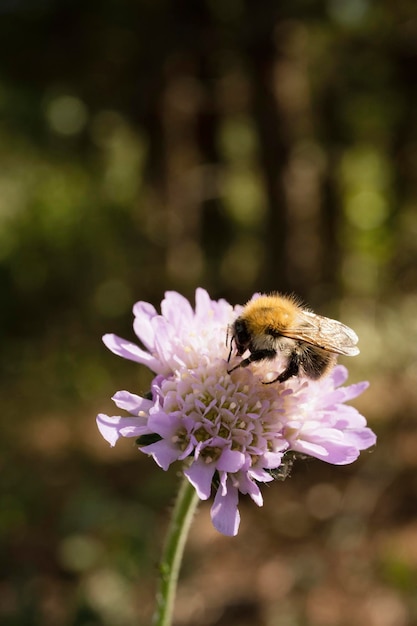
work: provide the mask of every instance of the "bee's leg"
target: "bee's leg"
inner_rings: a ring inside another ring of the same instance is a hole
[[[247,358],[243,359],[240,363],[229,370],[228,371],[229,374],[235,370],[241,367],[245,368],[254,362],[266,359],[274,359],[276,356],[276,350],[265,349],[264,350],[260,350],[252,352]]]
[[[230,349],[227,361],[230,362],[231,357],[233,348],[234,337],[232,334],[230,341]],[[226,346],[228,346],[229,331],[230,327],[228,325],[227,331],[226,342]]]
[[[264,381],[263,384],[271,384],[277,382],[282,383],[286,381],[290,378],[299,374],[300,366],[300,360],[299,355],[294,351],[290,356],[286,369],[278,376],[274,379],[270,381]]]

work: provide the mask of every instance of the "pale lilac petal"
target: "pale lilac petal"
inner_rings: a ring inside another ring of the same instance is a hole
[[[155,347],[156,351],[164,363],[167,363],[172,357],[175,346],[173,342],[176,337],[174,328],[167,323],[166,319],[161,316],[157,316],[152,319],[152,324],[155,335]]]
[[[166,291],[164,299],[161,304],[161,312],[163,316],[173,327],[177,331],[185,326],[186,327],[192,323],[194,316],[193,310],[188,300],[180,294],[174,291]]]
[[[152,456],[157,464],[164,470],[166,471],[173,462],[179,459],[182,451],[178,447],[164,439],[158,441],[146,446],[140,447],[141,451]]]
[[[336,365],[332,371],[329,375],[333,382],[334,387],[338,387],[344,383],[347,380],[348,376],[348,371],[346,367],[342,365]]]
[[[281,464],[282,460],[285,450],[281,452],[273,452],[267,451],[262,455],[263,467],[269,469],[273,469],[278,468]],[[287,441],[285,444],[285,448],[289,447]]]
[[[120,357],[140,363],[145,365],[155,372],[162,373],[163,369],[160,362],[148,353],[137,346],[137,345],[130,342],[113,334],[107,334],[103,336],[103,341],[107,348]]]
[[[263,498],[259,486],[247,475],[249,474],[241,473],[239,475],[239,491],[243,494],[248,494],[251,498],[259,507],[263,505]]]
[[[134,316],[141,317],[145,318],[149,320],[150,319],[158,314],[155,308],[152,304],[145,301],[139,301],[134,304],[133,309]]]
[[[211,491],[211,486],[215,470],[215,463],[205,463],[203,459],[199,459],[194,461],[190,467],[184,470],[184,473],[187,477],[190,483],[195,487],[197,494],[200,499],[205,500],[209,498]]]
[[[228,484],[232,485],[231,481],[228,479],[228,475],[227,472],[222,471],[218,472],[219,480],[219,482],[218,493],[221,493],[224,497],[227,493]]]
[[[148,412],[150,408],[154,405],[153,401],[143,398],[142,397],[124,390],[115,393],[112,399],[118,407],[127,411],[136,416],[140,411]]]
[[[347,441],[358,448],[358,450],[364,450],[369,448],[375,445],[377,438],[374,432],[369,428],[364,428],[359,430],[351,430],[347,432],[345,436]]]
[[[254,467],[255,468],[251,468],[248,472],[249,477],[252,478],[258,482],[270,482],[274,480],[274,477],[268,472],[260,468]]]
[[[207,318],[213,310],[212,302],[207,291],[202,288],[197,288],[195,293],[196,311],[196,319],[200,321],[207,320]]]
[[[220,491],[217,491],[211,511],[211,518],[214,526],[219,532],[227,536],[236,536],[239,528],[240,520],[240,515],[238,509],[238,489],[231,485],[231,481],[229,480],[226,494],[222,495]]]
[[[355,447],[348,446],[334,442],[327,445],[327,455],[319,456],[321,455],[316,455],[316,457],[328,463],[336,465],[343,465],[350,464],[357,460],[359,456],[359,450]]]
[[[115,416],[108,416],[104,414],[99,414],[96,419],[97,425],[100,432],[104,439],[109,442],[111,446],[115,445],[120,436],[127,437],[138,437],[144,434],[149,434],[149,430],[145,419],[138,417],[134,418]]]
[[[111,446],[115,446],[116,443],[120,437],[119,429],[118,428],[118,424],[122,417],[108,416],[104,414],[99,414],[96,419],[96,421],[99,431],[105,440],[110,443]]]
[[[242,307],[238,307],[234,310],[232,306],[224,299],[219,299],[221,300],[211,302],[212,309],[214,312],[214,321],[226,325],[230,324],[232,320],[239,316]]]
[[[237,472],[242,467],[245,462],[245,455],[241,452],[237,450],[231,450],[227,448],[224,448],[221,455],[217,461],[216,466],[219,471],[223,471],[233,473]]]
[[[183,422],[179,416],[169,415],[161,411],[162,412],[151,413],[148,420],[148,425],[152,432],[159,434],[163,438],[171,440],[172,438],[183,425]]]
[[[357,429],[365,427],[367,423],[365,418],[354,407],[347,405],[339,405],[336,410],[331,411],[327,410],[323,415],[323,424],[327,423],[338,429],[343,430],[353,428],[357,428]]]
[[[306,454],[322,460],[330,464],[341,465],[349,464],[355,461],[359,455],[359,451],[356,447],[349,445],[342,441],[332,440],[334,441],[323,441],[320,443],[317,441],[297,440],[292,446],[292,450]]]
[[[133,324],[134,332],[149,351],[154,351],[155,337],[153,328],[151,322],[152,318],[158,315],[154,307],[147,302],[139,301],[133,306],[133,311],[135,318]]]
[[[327,395],[323,396],[323,406],[330,406],[343,403],[355,398],[361,394],[369,387],[369,383],[367,381],[363,381],[346,387],[340,387],[336,389],[331,393]]]

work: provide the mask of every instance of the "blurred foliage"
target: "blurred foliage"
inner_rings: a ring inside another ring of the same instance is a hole
[[[146,392],[151,374],[105,352],[99,337],[108,330],[132,338],[130,308],[137,299],[159,302],[166,289],[177,289],[190,298],[199,284],[215,296],[242,303],[257,290],[295,291],[321,313],[339,317],[360,334],[362,354],[351,366],[351,379],[369,378],[372,388],[357,404],[379,435],[378,448],[350,468],[333,468],[311,461],[299,465],[291,479],[268,488],[261,512],[243,500],[242,531],[233,541],[217,535],[210,524],[207,506],[202,504],[188,546],[177,606],[177,625],[256,626],[412,626],[417,624],[416,414],[417,400],[417,117],[417,16],[412,0],[292,0],[201,0],[104,0],[98,1],[2,0],[0,7],[0,273],[1,398],[0,622],[8,626],[127,626],[150,623],[157,564],[170,501],[176,489],[175,470],[163,475],[127,441],[110,451],[95,430],[94,415],[99,411],[114,412],[109,396],[118,389]]]

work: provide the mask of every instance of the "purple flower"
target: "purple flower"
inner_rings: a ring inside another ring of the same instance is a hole
[[[99,415],[97,421],[100,432],[111,445],[115,445],[120,436],[140,438],[140,450],[152,457],[164,471],[175,461],[182,461],[184,474],[194,487],[200,499],[206,500],[215,491],[211,515],[214,526],[225,535],[237,535],[240,520],[238,508],[239,493],[248,494],[259,507],[263,503],[259,484],[273,480],[273,471],[285,465],[285,455],[292,452],[313,456],[332,464],[348,464],[357,459],[361,451],[374,445],[377,437],[367,426],[365,418],[345,402],[360,395],[368,385],[364,382],[344,387],[348,371],[342,366],[336,366],[329,375],[316,381],[294,377],[285,382],[268,385],[262,383],[271,372],[271,363],[264,361],[228,374],[226,336],[227,328],[240,312],[241,307],[234,308],[224,300],[212,301],[205,290],[197,288],[195,312],[184,297],[175,292],[167,292],[161,306],[161,315],[147,302],[137,302],[134,307],[134,329],[144,348],[114,335],[105,335],[102,339],[109,349],[120,356],[146,365],[156,374],[151,387],[151,399],[143,398],[127,391],[118,391],[112,399],[118,407],[129,412],[129,417]],[[279,359],[273,364],[274,370],[281,366]]]

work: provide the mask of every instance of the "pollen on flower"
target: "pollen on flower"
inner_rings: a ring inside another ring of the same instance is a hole
[[[222,425],[219,430],[219,433],[218,433],[220,437],[225,438],[229,435],[230,431],[231,430],[224,425]]]
[[[221,455],[222,451],[220,448],[207,448],[203,450],[201,455],[203,459],[206,464],[210,464],[217,460],[218,460]]]
[[[177,432],[171,437],[171,441],[174,443],[184,444],[188,439],[188,434],[185,428],[179,428]]]
[[[340,465],[350,463],[375,443],[375,435],[366,425],[366,421],[356,410],[344,403],[363,392],[368,384],[362,383],[342,387],[347,378],[347,369],[337,365],[324,380],[311,381],[293,377],[284,383],[263,384],[271,368],[269,362],[235,371],[232,376],[226,373],[227,348],[225,344],[226,331],[240,312],[224,300],[212,301],[203,289],[196,291],[196,308],[194,312],[185,298],[174,292],[168,292],[162,304],[162,316],[148,303],[136,302],[134,329],[149,352],[113,335],[107,336],[106,343],[116,354],[146,365],[155,372],[151,397],[142,397],[123,391],[123,402],[114,396],[116,404],[130,413],[129,417],[97,416],[100,432],[113,446],[120,437],[136,437],[141,451],[153,457],[157,464],[166,471],[174,461],[183,462],[183,472],[202,500],[214,493],[214,503],[211,511],[213,523],[224,534],[233,535],[237,533],[239,518],[237,507],[239,493],[248,494],[260,507],[262,503],[260,484],[271,481],[280,468],[289,465],[283,457],[291,453],[312,455],[327,462]]]
[[[210,437],[209,433],[202,427],[194,431],[193,434],[194,437],[197,442],[200,443],[208,440]]]

